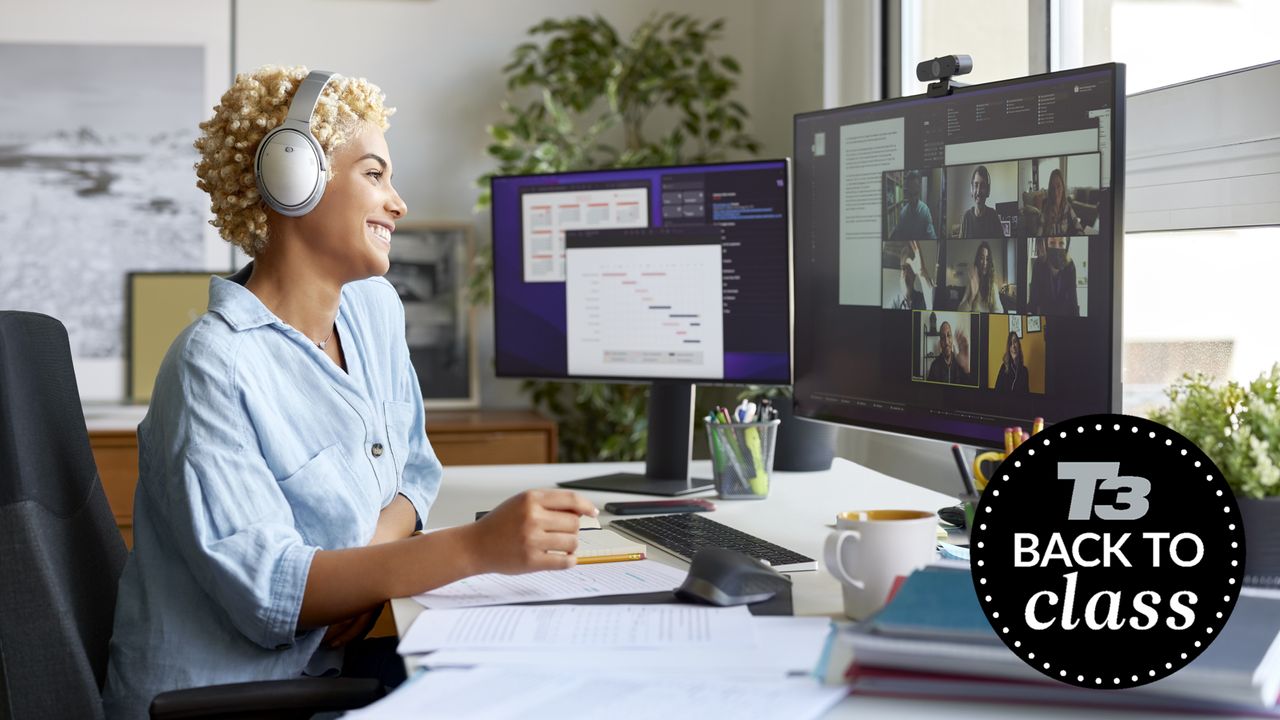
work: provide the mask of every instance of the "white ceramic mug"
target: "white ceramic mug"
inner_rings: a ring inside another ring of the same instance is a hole
[[[836,524],[837,530],[828,535],[824,550],[824,558],[827,570],[842,583],[845,615],[851,619],[862,620],[883,606],[896,577],[907,575],[933,561],[936,555],[936,540],[937,516],[932,512],[912,510],[868,510],[843,512],[837,515]]]

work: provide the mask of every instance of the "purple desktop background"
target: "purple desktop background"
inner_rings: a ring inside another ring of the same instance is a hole
[[[785,160],[695,166],[643,168],[539,175],[494,177],[491,182],[494,279],[495,345],[496,375],[502,377],[567,378],[567,326],[564,283],[527,283],[523,282],[520,191],[525,187],[633,180],[648,180],[650,227],[661,227],[661,177],[667,175],[786,168]],[[790,384],[790,359],[786,353],[734,353],[725,351],[723,379],[704,379],[712,382],[776,384]]]

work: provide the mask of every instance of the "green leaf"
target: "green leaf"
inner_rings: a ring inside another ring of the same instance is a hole
[[[739,63],[733,58],[729,56],[722,56],[719,60],[721,65],[727,70],[733,73],[740,73],[741,69]]]

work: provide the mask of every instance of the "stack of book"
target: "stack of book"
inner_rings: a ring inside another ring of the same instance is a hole
[[[1001,643],[981,610],[967,569],[928,567],[907,577],[883,611],[863,622],[834,629],[818,673],[829,682],[849,682],[855,693],[879,695],[1005,702],[1021,702],[1241,714],[1280,717],[1277,700],[1280,695],[1280,593],[1244,590],[1221,636],[1190,664],[1167,678],[1141,687],[1124,690],[1091,690],[1051,680],[1028,666]]]

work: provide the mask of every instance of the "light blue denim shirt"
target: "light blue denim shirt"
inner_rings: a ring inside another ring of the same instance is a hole
[[[382,277],[350,283],[342,289],[336,328],[349,371],[344,372],[302,333],[278,319],[243,285],[251,271],[248,267],[230,279],[211,278],[208,312],[185,330],[170,347],[157,377],[149,410],[138,429],[140,474],[134,504],[134,545],[119,584],[105,698],[108,718],[145,718],[153,696],[166,690],[225,683],[299,677],[320,644],[324,628],[299,633],[296,627],[311,560],[317,550],[365,546],[373,536],[379,513],[399,493],[409,498],[423,522],[439,488],[442,469],[426,438],[421,394],[405,340],[404,308],[394,288]]]

